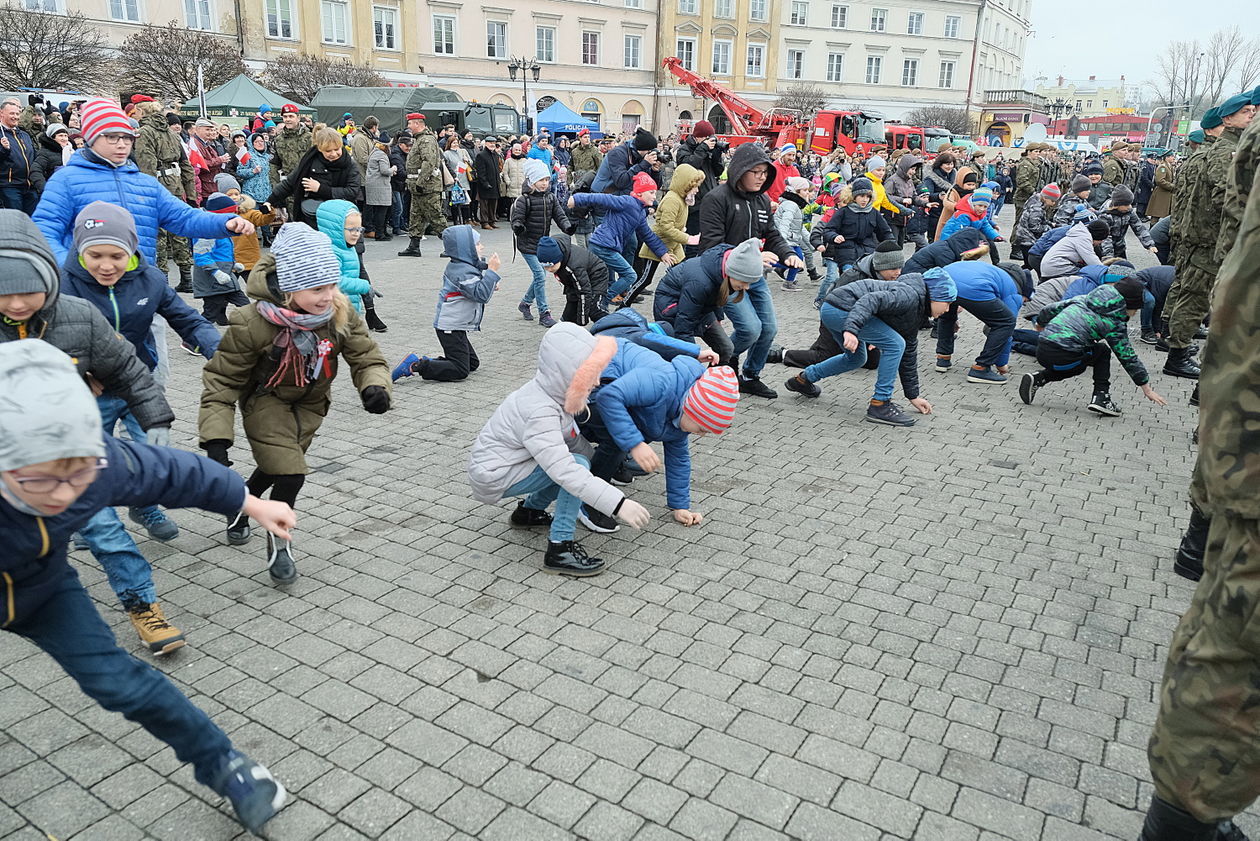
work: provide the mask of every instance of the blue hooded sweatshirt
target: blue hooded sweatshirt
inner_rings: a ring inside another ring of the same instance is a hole
[[[1062,301],[1074,297],[1087,294],[1102,284],[1107,273],[1108,266],[1103,265],[1082,266],[1077,273],[1078,277],[1065,290]]]
[[[340,264],[339,290],[349,298],[356,311],[361,314],[364,310],[361,296],[371,292],[371,284],[361,277],[362,268],[359,256],[354,246],[348,244],[345,239],[344,230],[347,216],[352,213],[360,213],[359,209],[349,201],[338,199],[322,202],[317,210],[316,219],[319,231],[329,237]]]
[[[449,258],[450,262],[444,272],[442,286],[439,290],[434,322],[434,329],[445,331],[479,331],[485,304],[490,300],[501,277],[489,268],[476,251],[481,235],[469,225],[447,226],[442,235],[444,249],[441,256]]]
[[[1013,315],[1017,315],[1023,304],[1023,293],[1010,274],[1004,270],[988,262],[974,261],[959,261],[944,268],[956,285],[958,298],[974,301],[1001,300]]]
[[[572,196],[575,207],[593,208],[604,213],[604,218],[589,238],[589,242],[619,252],[635,240],[636,232],[659,260],[668,252],[668,248],[652,230],[647,221],[647,209],[640,200],[632,196],[619,196],[596,193],[579,193]]]

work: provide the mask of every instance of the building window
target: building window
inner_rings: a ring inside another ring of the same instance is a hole
[[[600,63],[599,44],[600,37],[598,32],[587,31],[582,31],[581,47],[582,65],[596,66]]]
[[[269,37],[290,39],[295,37],[292,22],[292,5],[291,0],[266,0],[267,33]]]
[[[750,19],[754,21],[767,21],[767,0],[750,0]]]
[[[397,36],[398,24],[398,8],[392,7],[373,6],[374,41],[376,49],[389,50],[398,50]]]
[[[209,31],[213,29],[210,5],[210,0],[185,0],[184,5],[188,29]]]
[[[555,44],[556,28],[549,26],[540,26],[536,28],[536,47],[535,51],[537,59],[544,62],[555,62]]]
[[[786,74],[789,78],[796,79],[801,79],[803,76],[804,51],[797,49],[790,49],[786,51]]]
[[[1093,109],[1093,102],[1092,100],[1088,100],[1086,105],[1087,109]]]
[[[719,75],[729,76],[731,72],[731,53],[732,45],[730,41],[714,41],[712,51],[712,74]]]
[[[624,35],[624,67],[631,69],[637,69],[641,67],[641,58],[642,38],[638,35]]]
[[[843,66],[843,53],[828,53],[826,80],[830,82],[839,82],[842,80]]]
[[[922,35],[925,16],[923,12],[910,12],[908,16],[907,34],[912,35]]]
[[[1075,109],[1078,113],[1082,111],[1082,100],[1075,100]]]
[[[866,69],[865,80],[867,84],[879,84],[882,68],[882,58],[877,56],[868,56],[866,63]]]
[[[790,18],[790,24],[803,26],[807,25],[808,11],[808,2],[802,2],[802,0],[795,0],[791,3]]]
[[[733,0],[716,0],[714,8],[714,17],[729,19],[734,18],[734,5]]]
[[[50,13],[63,13],[63,9],[62,0],[24,0],[23,8],[29,11],[34,11]]]
[[[696,68],[695,65],[695,55],[696,43],[695,39],[680,39],[676,40],[676,47],[675,54],[679,59],[683,68],[694,72]]]
[[[902,86],[912,87],[917,85],[918,59],[905,59],[903,62],[903,73],[901,82]]]
[[[642,0],[624,0],[624,6],[627,8],[638,9],[642,9]]]
[[[871,31],[883,32],[886,31],[887,14],[887,10],[883,9],[873,9],[871,13],[870,28]]]
[[[440,55],[453,55],[455,51],[455,18],[451,16],[434,15],[432,19],[433,25],[433,35],[434,53]]]
[[[487,21],[486,29],[487,33],[487,58],[507,58],[507,23],[497,21]]]
[[[679,0],[679,13],[685,15],[696,15],[697,13],[698,5],[697,0]]]
[[[832,5],[831,10],[831,28],[836,29],[844,29],[847,25],[847,17],[848,7],[844,5]]]
[[[760,45],[749,45],[747,49],[747,59],[746,76],[754,78],[759,78],[764,76],[764,46]]]
[[[944,33],[944,37],[951,38],[956,38],[960,37],[961,16],[945,16]]]
[[[110,0],[109,5],[111,17],[116,20],[132,22],[140,22],[140,17],[139,0]]]
[[[349,31],[348,8],[346,3],[335,0],[321,0],[322,39],[325,43],[336,44],[349,44]]]
[[[941,88],[953,88],[956,64],[954,61],[942,61],[940,64],[940,70],[938,80],[938,86]]]

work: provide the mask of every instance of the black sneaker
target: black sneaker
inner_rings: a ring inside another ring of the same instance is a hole
[[[589,556],[578,542],[570,540],[561,542],[549,541],[544,560],[543,571],[550,574],[559,574],[577,577],[587,577],[600,574],[605,567],[602,559]]]
[[[865,420],[874,423],[904,427],[912,426],[916,423],[916,419],[902,411],[899,406],[889,401],[882,404],[868,404]]]
[[[273,582],[278,585],[285,585],[293,583],[298,577],[298,575],[292,554],[290,541],[280,541],[268,532],[267,538],[268,548],[268,572]]]
[[[774,399],[778,396],[777,392],[767,386],[758,377],[742,374],[739,380],[739,392],[768,399]]]
[[[821,393],[821,389],[814,383],[809,382],[798,376],[787,379],[785,383],[785,388],[790,391],[797,393],[809,398],[817,398]]]
[[[629,486],[637,476],[626,467],[620,467],[610,479],[610,484],[621,486]]]
[[[779,345],[772,345],[767,354],[767,362],[774,364],[781,363],[783,359],[783,347]]]
[[[1199,387],[1198,381],[1189,399],[1188,404],[1192,407],[1199,407],[1200,404]]]
[[[518,503],[517,507],[510,516],[510,524],[516,527],[527,527],[550,526],[553,520],[553,516],[544,510],[526,508],[523,503]]]
[[[1091,411],[1103,416],[1115,417],[1121,415],[1121,410],[1113,403],[1108,392],[1096,392],[1087,407]]]
[[[1022,401],[1028,405],[1032,404],[1036,393],[1041,386],[1045,385],[1046,381],[1042,372],[1033,372],[1025,373],[1021,379],[1019,386],[1019,394]]]
[[[1160,337],[1155,331],[1145,331],[1141,333],[1140,340],[1142,343],[1150,345],[1156,345],[1159,341]]]
[[[620,530],[615,518],[584,505],[579,509],[578,521],[590,531],[598,533],[612,533]]]
[[[211,786],[214,791],[231,802],[239,822],[255,835],[280,809],[288,798],[285,789],[264,766],[235,751],[230,751]]]
[[[251,530],[249,518],[243,514],[230,521],[226,531],[227,542],[231,545],[243,545],[249,542],[251,535]]]

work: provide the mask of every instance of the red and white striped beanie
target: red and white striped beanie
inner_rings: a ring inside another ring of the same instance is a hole
[[[722,434],[732,423],[739,398],[739,387],[737,377],[733,368],[724,366],[707,369],[688,391],[682,406],[682,416],[689,418],[704,431],[713,434]]]
[[[117,102],[106,99],[92,99],[84,103],[80,108],[81,131],[87,146],[91,146],[100,135],[108,133],[123,134],[135,137],[137,133],[131,121]]]

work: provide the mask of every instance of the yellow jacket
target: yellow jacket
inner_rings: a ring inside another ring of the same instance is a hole
[[[873,189],[873,197],[872,206],[878,210],[886,210],[895,214],[901,214],[906,212],[905,208],[894,204],[889,201],[887,194],[881,179],[870,172],[866,172],[863,176],[871,181]]]

